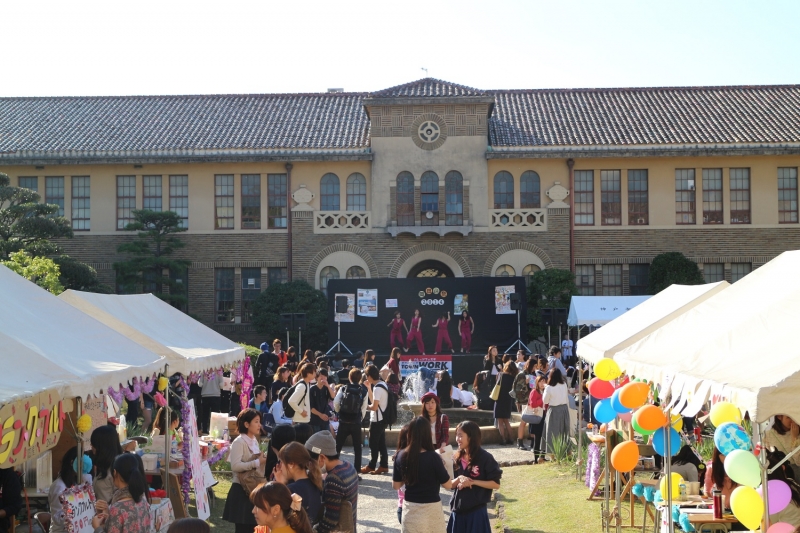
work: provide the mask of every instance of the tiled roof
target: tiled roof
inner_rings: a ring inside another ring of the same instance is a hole
[[[602,147],[632,145],[774,143],[800,143],[800,85],[781,86],[751,86],[664,88],[489,91],[496,99],[495,108],[489,124],[490,145],[500,147],[533,146],[593,146]]]
[[[370,93],[368,97],[375,98],[406,97],[442,97],[465,96],[484,96],[485,92],[477,89],[428,77],[412,82]]]

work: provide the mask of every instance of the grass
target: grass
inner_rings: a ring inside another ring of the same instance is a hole
[[[226,500],[231,484],[231,479],[230,475],[220,474],[215,473],[214,477],[219,481],[212,489],[215,496],[215,500],[210,501],[211,507],[211,516],[208,521],[209,524],[213,529],[215,533],[234,533],[235,529],[235,525],[222,519],[222,516]],[[190,516],[197,517],[197,511],[195,505],[194,493],[190,492],[190,503],[188,507],[188,512]]]

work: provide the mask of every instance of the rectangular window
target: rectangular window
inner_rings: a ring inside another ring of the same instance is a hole
[[[286,267],[270,267],[267,269],[268,279],[268,285],[270,286],[274,284],[286,283],[288,279],[288,271]]]
[[[172,301],[171,304],[176,308],[185,313],[188,312],[188,269],[170,269],[170,278],[172,285],[170,288],[170,294],[176,294],[184,299],[181,301]]]
[[[38,192],[38,177],[18,177],[18,184],[20,188],[26,188],[35,192]]]
[[[723,224],[723,202],[722,169],[703,169],[702,174],[703,214],[703,224]]]
[[[628,225],[649,225],[648,170],[628,170]]]
[[[730,224],[750,224],[751,220],[750,193],[750,168],[730,168]]]
[[[705,283],[712,283],[719,282],[724,280],[724,264],[720,263],[705,263],[704,265],[703,272]]]
[[[180,227],[185,228],[189,228],[188,217],[188,204],[189,200],[188,179],[188,175],[173,175],[169,177],[170,197],[170,203],[169,210],[178,214],[181,218],[181,222]]]
[[[78,231],[90,231],[90,178],[87,176],[73,176],[71,180],[72,191],[71,206],[72,229]]]
[[[629,289],[630,295],[646,295],[649,281],[649,264],[631,264],[629,267]]]
[[[798,223],[798,191],[797,178],[798,172],[796,167],[791,168],[778,168],[778,190],[779,212],[779,223]]]
[[[234,175],[215,175],[215,229],[234,229]]]
[[[242,184],[241,197],[241,229],[261,229],[261,197],[260,174],[243,174],[241,177]]]
[[[63,217],[65,212],[65,192],[64,177],[45,177],[45,203],[50,204],[54,204],[59,207],[58,212],[54,214],[54,216]]]
[[[133,222],[133,212],[136,208],[136,176],[117,176],[117,230],[124,230],[129,223]]]
[[[676,185],[675,189],[676,193],[675,199],[676,203],[676,224],[696,224],[696,204],[695,169],[676,169],[675,181]]]
[[[162,212],[162,203],[163,199],[162,190],[162,176],[143,176],[143,209],[158,212]]]
[[[621,174],[619,170],[601,170],[601,201],[602,225],[621,225]]]
[[[247,323],[251,322],[252,318],[252,311],[254,302],[261,292],[261,268],[241,268],[241,276],[242,322]]]
[[[219,268],[215,270],[215,322],[228,322],[232,323],[234,320],[234,268]]]
[[[286,228],[288,219],[287,200],[287,174],[268,174],[268,228],[272,229],[277,228]]]
[[[580,295],[587,296],[595,296],[595,265],[576,265],[576,284]]]
[[[622,296],[622,265],[602,265],[603,283],[603,295],[616,296]]]
[[[575,225],[594,225],[594,205],[593,170],[574,170],[575,192]]]
[[[751,272],[752,267],[751,263],[731,263],[731,279],[732,283],[737,282]]]

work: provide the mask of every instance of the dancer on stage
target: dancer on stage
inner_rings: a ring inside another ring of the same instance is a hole
[[[405,351],[408,352],[410,348],[412,340],[416,342],[417,350],[423,355],[425,355],[425,350],[421,332],[421,320],[422,316],[419,310],[415,308],[414,312],[414,316],[411,321],[411,328],[408,332],[406,342]]]
[[[459,330],[461,337],[461,353],[469,353],[471,348],[472,335],[475,325],[473,319],[466,310],[462,312],[459,322]]]
[[[445,315],[443,314],[432,327],[437,328],[437,337],[435,349],[435,354],[438,354],[441,350],[443,341],[447,346],[452,353],[454,350],[449,336],[448,325],[451,318],[449,310]]]
[[[394,319],[386,327],[391,327],[390,342],[390,347],[393,348],[397,347],[402,348],[404,345],[403,335],[402,330],[405,329],[407,336],[409,332],[408,328],[405,322],[401,317],[400,311],[396,311]]]

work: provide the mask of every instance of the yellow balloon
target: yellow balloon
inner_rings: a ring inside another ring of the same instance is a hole
[[[682,415],[678,414],[675,414],[671,416],[672,427],[676,430],[676,431],[681,432],[683,427],[683,419]]]
[[[672,499],[676,501],[679,497],[679,490],[680,484],[684,482],[684,478],[680,474],[673,472],[671,474],[672,484]],[[659,487],[663,498],[666,502],[667,498],[667,477],[662,477]]]
[[[722,401],[715,404],[711,407],[710,414],[711,423],[716,427],[728,422],[732,422],[737,424],[741,424],[742,418],[739,409],[731,403]]]
[[[754,488],[746,486],[740,486],[733,490],[730,499],[731,508],[736,518],[750,530],[755,530],[760,526],[763,517],[764,505],[762,498]]]
[[[606,381],[610,381],[617,378],[621,375],[621,371],[617,363],[613,359],[605,358],[597,363],[594,368],[595,375],[600,379]]]

